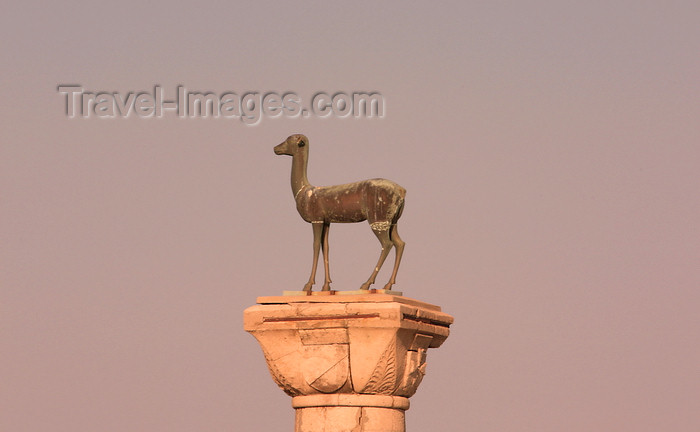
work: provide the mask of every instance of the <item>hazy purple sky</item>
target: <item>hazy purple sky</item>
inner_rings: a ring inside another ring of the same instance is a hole
[[[698,1],[464,2],[448,5],[354,2],[345,6],[297,1],[282,5],[259,2],[172,3],[18,2],[3,6],[0,29],[2,42],[0,160],[0,430],[10,432],[93,432],[292,431],[291,400],[273,384],[256,341],[242,330],[242,311],[259,297],[302,287],[311,265],[311,229],[296,213],[289,184],[290,158],[273,155],[272,147],[294,132],[310,137],[309,180],[323,186],[374,177],[389,178],[409,190],[400,229],[407,246],[396,288],[408,296],[439,305],[456,319],[446,344],[428,355],[428,374],[407,412],[408,431],[541,432],[697,432],[700,428],[700,14]],[[317,91],[378,91],[387,99],[384,119],[264,119],[255,127],[230,119],[67,118],[59,84],[78,84],[91,91],[151,91],[157,83],[172,97],[178,84],[200,91],[294,91],[305,99]],[[334,289],[356,289],[369,276],[380,247],[366,224],[334,225],[329,236]],[[389,276],[389,264],[377,280],[383,284]]]

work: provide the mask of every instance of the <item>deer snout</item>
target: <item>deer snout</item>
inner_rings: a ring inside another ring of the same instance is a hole
[[[274,153],[277,155],[288,155],[290,154],[288,150],[287,142],[286,141],[281,143],[274,147]]]

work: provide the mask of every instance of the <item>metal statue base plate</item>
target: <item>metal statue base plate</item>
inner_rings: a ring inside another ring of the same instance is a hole
[[[333,290],[327,291],[314,291],[310,292],[304,291],[283,291],[283,296],[321,296],[344,295],[360,295],[383,294],[387,294],[397,296],[401,296],[404,294],[402,292],[390,290],[380,289],[372,289],[368,290],[340,291]]]

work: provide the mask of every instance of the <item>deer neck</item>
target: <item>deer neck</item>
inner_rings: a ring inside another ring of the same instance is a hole
[[[300,153],[293,156],[291,176],[291,183],[292,191],[295,197],[296,198],[302,189],[311,186],[307,178],[307,172],[308,154]]]

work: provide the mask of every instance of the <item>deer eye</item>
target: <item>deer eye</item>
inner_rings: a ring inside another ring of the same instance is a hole
[[[305,142],[303,140],[298,143],[298,147],[302,147],[305,146]]]

